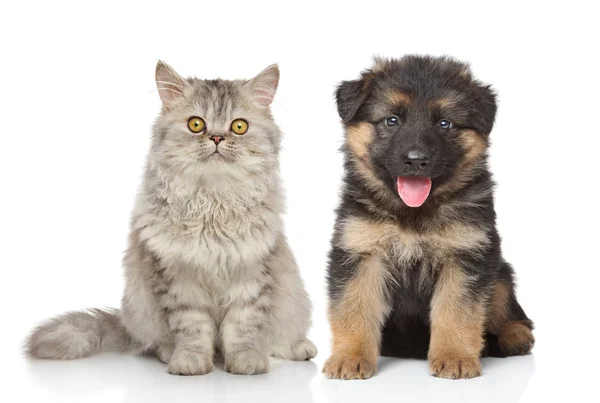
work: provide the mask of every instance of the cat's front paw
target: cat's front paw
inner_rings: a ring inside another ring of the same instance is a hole
[[[225,361],[225,370],[233,374],[242,374],[246,375],[261,374],[265,373],[269,371],[269,362],[267,354],[265,353],[254,350],[246,350],[238,352],[226,356]]]
[[[207,356],[207,355],[196,352],[183,350],[181,351],[176,351],[173,355],[168,366],[168,372],[177,375],[203,375],[208,373],[212,370],[213,366],[212,358]]]

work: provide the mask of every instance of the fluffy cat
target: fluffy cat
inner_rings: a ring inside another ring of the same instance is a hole
[[[143,180],[132,215],[129,243],[124,259],[126,285],[121,310],[94,310],[67,313],[51,320],[34,330],[26,342],[27,353],[35,358],[73,359],[107,351],[131,351],[156,354],[172,374],[193,375],[210,373],[216,354],[223,356],[227,372],[240,374],[259,374],[269,371],[269,356],[294,360],[306,360],[316,356],[317,348],[305,337],[310,325],[311,306],[296,264],[283,232],[284,197],[280,184],[278,158],[281,134],[269,110],[279,82],[279,68],[273,64],[251,80],[216,80],[184,79],[165,63],[157,62],[156,81],[163,108],[153,128],[152,143]]]

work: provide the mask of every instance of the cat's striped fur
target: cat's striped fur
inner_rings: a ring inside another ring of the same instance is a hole
[[[244,374],[265,373],[269,368],[268,356],[297,360],[310,359],[316,355],[316,347],[306,337],[310,322],[310,303],[291,252],[284,235],[281,215],[284,205],[278,170],[278,155],[281,134],[269,111],[279,78],[278,66],[271,66],[250,81],[183,79],[166,64],[158,62],[156,76],[163,109],[154,126],[152,144],[142,185],[133,211],[129,244],[124,260],[126,285],[121,310],[65,313],[35,329],[25,346],[31,356],[40,358],[73,359],[104,351],[154,352],[173,374],[203,374],[211,371],[217,352],[224,357],[226,371]],[[203,133],[192,133],[188,127],[188,119],[193,116],[201,117],[207,125]],[[250,126],[247,133],[239,136],[230,130],[232,120],[244,118]]]

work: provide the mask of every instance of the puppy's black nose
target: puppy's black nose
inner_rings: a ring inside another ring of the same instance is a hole
[[[223,140],[223,137],[221,136],[211,136],[210,138],[216,145],[220,144],[218,143]]]
[[[404,157],[404,163],[408,169],[408,167],[415,169],[418,169],[426,167],[429,164],[430,160],[429,156],[423,152],[419,150],[410,150]]]

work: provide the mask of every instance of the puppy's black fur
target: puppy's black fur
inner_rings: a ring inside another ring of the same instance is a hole
[[[429,357],[432,375],[452,378],[465,378],[479,375],[479,357],[484,355],[503,356],[528,353],[533,345],[532,324],[516,300],[512,267],[502,258],[492,191],[494,185],[487,165],[487,148],[496,113],[496,97],[491,88],[474,79],[467,64],[446,57],[406,56],[400,59],[377,59],[373,68],[363,72],[359,80],[341,82],[336,93],[338,111],[346,130],[343,189],[332,244],[328,274],[330,313],[334,342],[332,357],[326,363],[324,371],[329,377],[349,379],[369,377],[375,370],[376,355],[423,358]],[[406,177],[430,178],[430,195],[420,207],[409,207],[399,195],[398,180]]]

